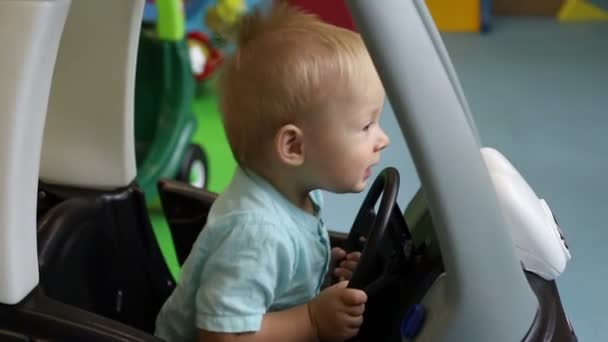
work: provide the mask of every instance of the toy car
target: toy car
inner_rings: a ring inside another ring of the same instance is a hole
[[[0,71],[17,70],[1,83],[22,80],[24,86],[6,96],[8,87],[3,87],[1,106],[0,136],[8,137],[0,155],[0,227],[0,340],[22,340],[151,341],[155,314],[174,286],[149,225],[144,195],[135,182],[134,142],[129,136],[134,116],[124,104],[131,98],[136,61],[134,54],[144,0],[118,1],[80,0],[72,3],[63,35],[61,30],[68,11],[69,0],[0,1],[0,39],[12,54],[0,54]],[[366,0],[349,0],[349,5],[376,64],[400,124],[405,135],[421,180],[421,190],[403,213],[395,203],[400,178],[397,170],[387,167],[373,183],[348,235],[332,233],[332,243],[351,250],[363,247],[363,254],[349,286],[364,289],[368,294],[364,324],[355,341],[577,341],[565,314],[554,279],[564,270],[570,255],[549,207],[537,197],[513,166],[497,151],[480,146],[473,123],[452,67],[423,1],[385,0],[382,6]],[[169,179],[159,184],[162,201],[174,233],[183,228],[201,229],[214,195]],[[63,93],[55,88],[83,80],[69,78],[70,72],[79,73],[89,67],[101,86],[128,89],[120,92],[94,92],[76,87],[69,88],[78,101],[61,103],[66,112],[56,110]],[[96,113],[74,112],[81,100],[107,100],[111,95],[122,111],[108,111],[103,119],[112,122],[113,131],[89,124]],[[41,146],[46,98],[51,87],[44,143],[56,144],[80,137],[85,154],[68,155],[57,161],[43,154],[55,151],[54,146]],[[38,154],[43,153],[40,174],[46,192],[58,201],[42,215],[37,226],[38,247],[34,233]],[[100,57],[92,64],[73,62],[88,47],[94,57],[109,46],[95,46],[102,41],[113,46],[117,61]],[[53,62],[37,63],[37,58],[22,60],[11,56],[53,55],[59,46],[52,84]],[[77,34],[83,26],[98,28],[94,45]],[[77,125],[78,129],[61,132],[49,130],[56,121]],[[93,144],[84,144],[91,134],[103,135]],[[99,18],[116,17],[111,28]],[[109,155],[121,156],[110,163],[99,162]],[[443,96],[430,99],[427,95],[431,90]],[[21,78],[27,71],[40,79]],[[114,35],[115,31],[130,32],[125,37]],[[416,73],[423,68],[425,83]],[[187,253],[188,243],[179,245]]]
[[[156,182],[161,178],[174,178],[202,188],[206,186],[208,177],[206,153],[200,145],[191,143],[198,122],[192,111],[192,104],[195,94],[195,82],[191,67],[190,50],[184,26],[184,17],[180,0],[159,0],[155,2],[159,14],[155,23],[146,23],[142,26],[137,56],[137,65],[135,83],[135,137],[136,141],[137,179],[149,202],[157,199]],[[209,60],[208,66],[216,62],[217,57]]]

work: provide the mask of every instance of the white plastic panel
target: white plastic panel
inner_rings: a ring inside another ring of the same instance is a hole
[[[70,0],[40,0],[36,1],[8,0],[0,0],[0,184],[0,303],[15,304],[27,295],[38,283],[38,271],[36,233],[36,209],[39,162],[42,137],[51,79],[61,34],[69,8]]]
[[[136,173],[134,138],[134,88],[136,59],[144,0],[79,0],[74,2],[70,11],[58,55],[56,69],[51,92],[43,145],[40,174],[42,180],[49,183],[97,189],[108,189],[126,186],[135,179]]]
[[[510,229],[511,234],[524,268],[548,280],[556,279],[565,269],[567,264],[571,257],[560,230],[547,203],[537,195],[513,165],[497,150],[489,148],[482,148],[482,154],[495,186],[500,205]]]

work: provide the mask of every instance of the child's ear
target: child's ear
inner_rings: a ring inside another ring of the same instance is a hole
[[[292,166],[300,166],[304,161],[304,154],[303,133],[300,128],[292,124],[288,124],[281,127],[277,133],[275,141],[275,148],[281,161]]]

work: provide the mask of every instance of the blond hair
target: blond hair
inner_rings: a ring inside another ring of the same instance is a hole
[[[353,80],[362,61],[372,63],[363,42],[357,33],[325,23],[312,14],[305,13],[280,1],[272,7],[268,13],[256,12],[243,18],[235,37],[237,46],[236,53],[226,60],[221,72],[219,82],[220,105],[225,129],[233,153],[240,166],[253,167],[254,162],[264,155],[262,149],[269,144],[280,127],[290,123],[297,125],[314,113],[322,110],[331,97],[333,89]]]

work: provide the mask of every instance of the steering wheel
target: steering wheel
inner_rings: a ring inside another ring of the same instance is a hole
[[[374,181],[359,210],[347,239],[346,248],[348,252],[361,249],[362,242],[361,238],[366,236],[362,253],[356,268],[353,273],[348,285],[349,288],[364,290],[374,281],[378,272],[378,259],[383,239],[395,207],[399,186],[399,173],[394,167],[388,167],[381,172]],[[380,197],[382,195],[377,213],[374,216],[374,208]]]

